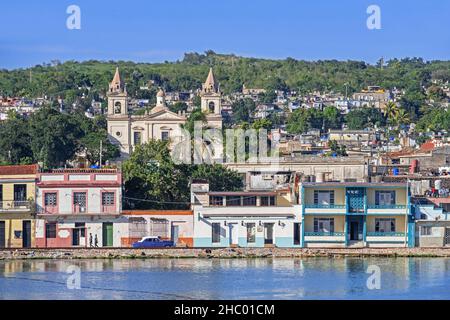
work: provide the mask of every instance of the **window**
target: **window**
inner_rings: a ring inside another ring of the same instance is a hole
[[[376,218],[375,221],[375,232],[395,232],[396,230],[395,218]]]
[[[243,199],[243,205],[246,206],[256,206],[256,196],[244,196]]]
[[[209,113],[214,113],[215,111],[215,106],[214,102],[210,101],[212,102],[209,102],[208,109],[209,107]]]
[[[240,206],[241,204],[241,197],[239,196],[227,196],[226,199],[226,205],[229,206]]]
[[[395,191],[376,191],[375,194],[375,204],[378,205],[384,206],[385,205],[395,205]]]
[[[114,206],[115,202],[115,196],[114,192],[103,192],[102,195],[102,206]]]
[[[168,141],[169,139],[169,132],[167,131],[162,131],[161,134],[161,140],[164,141]]]
[[[421,226],[421,233],[419,233],[423,236],[428,236],[432,235],[432,227],[430,226]]]
[[[56,223],[47,223],[46,226],[46,238],[48,239],[52,239],[56,238]]]
[[[320,232],[327,233],[334,232],[334,218],[314,218],[314,232]]]
[[[314,190],[314,204],[319,205],[334,205],[334,190]]]
[[[44,199],[45,203],[45,206],[48,207],[50,206],[53,207],[57,205],[57,193],[45,193]]]
[[[76,212],[80,212],[82,213],[86,211],[86,193],[84,192],[75,192],[73,196],[73,200],[74,210]]]
[[[212,243],[220,243],[220,234],[221,228],[220,223],[212,223]]]
[[[301,233],[301,223],[295,223],[293,224],[294,228],[294,245],[300,245]]]
[[[210,205],[213,206],[223,206],[223,196],[210,196]]]
[[[24,184],[15,184],[14,187],[14,200],[15,202],[19,202],[26,201],[27,199],[26,189],[26,185]]]
[[[254,223],[247,223],[247,243],[255,243],[256,239],[256,224]]]
[[[116,114],[120,114],[121,112],[121,103],[119,102],[115,102],[114,109],[114,113]]]
[[[275,206],[275,196],[261,196],[261,206]]]
[[[134,144],[136,145],[140,145],[142,141],[142,133],[140,132],[134,132]]]

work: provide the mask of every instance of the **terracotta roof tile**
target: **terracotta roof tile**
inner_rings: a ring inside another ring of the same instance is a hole
[[[8,165],[0,166],[0,175],[22,175],[33,174],[37,174],[39,170],[39,168],[37,164],[33,164],[35,165]]]

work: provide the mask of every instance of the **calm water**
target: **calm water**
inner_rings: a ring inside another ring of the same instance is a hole
[[[46,260],[0,262],[0,299],[450,299],[450,259],[436,258],[308,258],[304,259],[213,259],[109,260],[50,261]],[[72,265],[78,266],[81,271],[81,290],[67,289],[67,268]],[[370,274],[366,273],[367,268],[372,265],[379,266],[381,273],[381,289],[368,290],[366,283]]]

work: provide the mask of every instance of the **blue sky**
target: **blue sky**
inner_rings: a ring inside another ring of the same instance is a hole
[[[445,60],[450,59],[450,0],[372,0],[313,0],[309,1],[293,0],[115,0],[74,0],[70,1],[60,0],[15,0],[2,3],[0,23],[0,68],[12,68],[27,67],[56,59],[61,60],[129,60],[143,62],[173,61],[182,58],[185,52],[203,52],[208,49],[221,53],[234,53],[239,55],[269,58],[281,58],[290,57],[307,60],[330,59],[346,60],[353,59],[375,63],[382,55],[386,59],[419,56],[427,60],[440,59]],[[371,3],[381,7],[381,30],[370,30],[365,26],[368,15],[365,10]],[[81,10],[81,30],[66,29],[67,7],[72,4],[78,5]]]

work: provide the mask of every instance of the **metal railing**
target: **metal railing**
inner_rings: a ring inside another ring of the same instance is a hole
[[[368,204],[367,207],[367,209],[405,209],[408,207],[405,205],[398,205],[394,204],[388,205],[382,205]]]
[[[382,236],[380,237],[387,236],[394,236],[401,237],[405,236],[405,233],[401,232],[367,232],[367,236],[373,236],[371,237],[377,236],[375,237]]]
[[[5,211],[12,210],[16,211],[22,209],[26,210],[30,210],[32,208],[33,202],[29,201],[16,201],[12,200],[14,201],[0,201],[0,211]]]
[[[323,204],[305,204],[305,208],[310,208],[327,209],[345,209],[346,207],[345,205],[327,204],[329,205]]]
[[[343,232],[305,232],[305,236],[343,236],[346,234]]]

